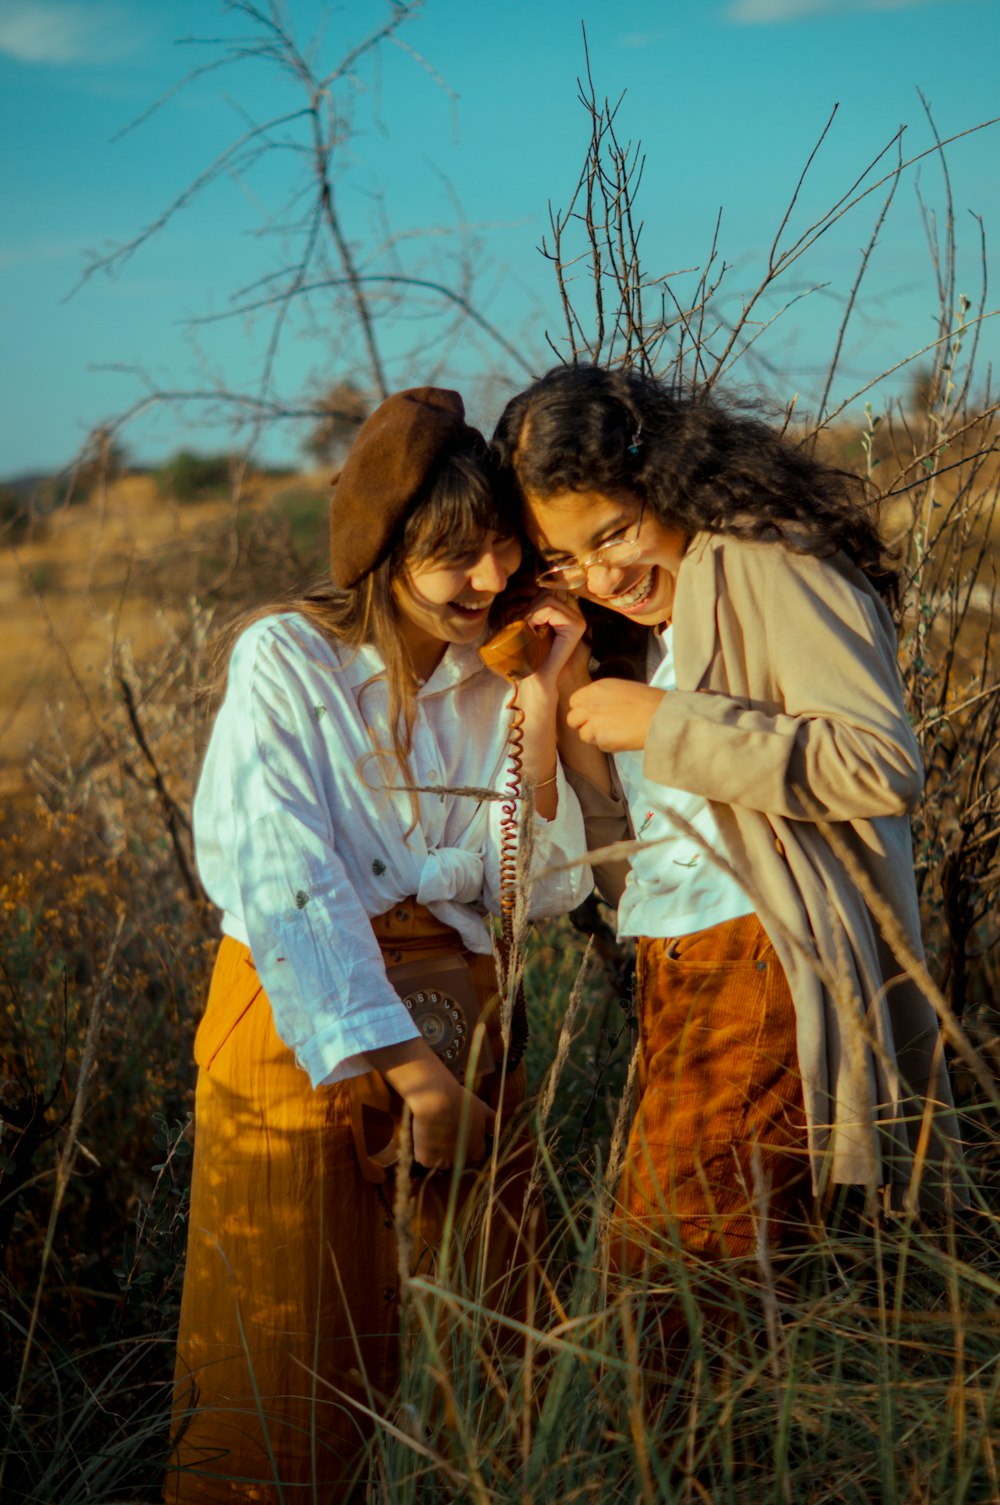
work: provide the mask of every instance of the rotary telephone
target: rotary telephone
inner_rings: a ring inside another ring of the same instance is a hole
[[[549,626],[535,628],[522,618],[509,623],[479,649],[484,665],[510,683],[509,773],[502,804],[500,868],[501,964],[504,986],[513,948],[513,926],[516,891],[518,809],[521,798],[524,714],[517,702],[518,682],[541,668],[551,648],[554,634]],[[480,1015],[478,996],[464,960],[456,956],[386,968],[387,974],[425,1039],[459,1079],[465,1081],[473,1032]],[[393,1103],[391,1089],[376,1071],[352,1080],[352,1123],[363,1176],[369,1181],[382,1182],[399,1157],[397,1104]],[[519,1064],[527,1042],[527,1020],[523,994],[518,985],[513,1007],[507,1065],[510,1072]],[[495,1065],[488,1039],[482,1038],[473,1088]]]

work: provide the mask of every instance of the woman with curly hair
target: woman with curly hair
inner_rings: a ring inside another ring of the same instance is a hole
[[[920,986],[920,932],[907,816],[922,790],[921,757],[903,705],[892,616],[898,585],[858,479],[822,464],[758,418],[699,394],[677,394],[635,371],[576,366],[554,369],[507,405],[493,439],[517,486],[542,588],[580,596],[594,633],[563,676],[563,759],[605,789],[604,839],[613,827],[617,799],[596,753],[612,754],[637,840],[618,913],[619,934],[638,937],[639,1102],[627,1152],[613,1246],[621,1268],[639,1269],[651,1247],[681,1247],[711,1260],[749,1255],[763,1235],[779,1241],[802,1199],[853,1183],[898,1205],[938,1205],[954,1178],[958,1139],[935,1013]]]

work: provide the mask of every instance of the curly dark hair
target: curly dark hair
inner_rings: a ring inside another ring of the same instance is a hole
[[[508,403],[492,439],[502,463],[512,472],[520,491],[543,498],[564,491],[633,492],[663,521],[692,535],[700,530],[760,541],[780,541],[794,551],[824,557],[843,550],[892,607],[898,599],[898,575],[877,530],[877,508],[861,476],[823,464],[754,413],[703,393],[675,394],[636,370],[574,365],[554,368]]]

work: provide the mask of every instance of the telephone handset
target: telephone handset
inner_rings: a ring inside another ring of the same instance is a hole
[[[507,679],[515,682],[539,670],[548,656],[553,640],[553,629],[546,625],[536,628],[524,620],[516,620],[506,626],[480,648],[480,655],[487,668]]]

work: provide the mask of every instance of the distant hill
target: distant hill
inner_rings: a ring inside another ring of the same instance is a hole
[[[50,478],[50,473],[37,473],[10,477],[0,477],[0,489],[14,494],[23,501],[28,501]]]

